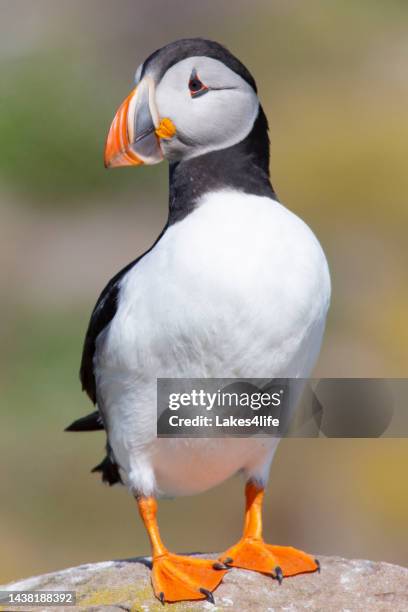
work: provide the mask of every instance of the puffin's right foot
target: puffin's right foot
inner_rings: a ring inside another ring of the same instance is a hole
[[[255,482],[249,481],[246,486],[246,508],[244,530],[243,536],[237,544],[229,549],[218,560],[230,567],[236,567],[260,572],[271,575],[281,584],[284,577],[305,573],[320,571],[320,565],[318,561],[306,553],[289,546],[274,546],[265,543],[262,537],[262,506],[264,491],[263,487],[259,486]]]
[[[162,603],[189,600],[201,600],[206,599],[214,604],[212,593],[220,583],[228,569],[224,566],[212,560],[178,555],[167,552],[163,554],[153,558],[152,582],[155,595]]]

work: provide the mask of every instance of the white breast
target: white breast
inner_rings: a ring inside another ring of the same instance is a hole
[[[170,227],[156,246],[122,280],[117,312],[110,326],[98,337],[95,368],[99,401],[108,417],[110,442],[117,460],[123,469],[123,476],[133,488],[146,492],[189,493],[215,485],[239,469],[256,470],[263,474],[270,459],[274,441],[230,440],[232,458],[225,460],[225,440],[159,440],[155,439],[156,417],[156,378],[162,377],[308,377],[319,352],[330,295],[329,272],[324,254],[312,231],[297,217],[272,199],[224,190],[204,196],[198,207],[182,221]]]

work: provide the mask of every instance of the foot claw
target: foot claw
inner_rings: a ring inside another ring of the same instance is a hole
[[[200,588],[199,591],[203,594],[205,595],[206,600],[215,605],[215,601],[212,592],[204,588]]]
[[[282,584],[283,578],[283,573],[281,567],[277,566],[274,570],[274,578],[278,580],[280,586]]]
[[[229,557],[227,557],[221,562],[224,564],[228,566],[229,564],[233,563],[233,558]]]
[[[162,605],[166,604],[165,603],[164,597],[164,593],[162,592],[160,592],[159,597],[159,599]]]
[[[213,565],[213,569],[218,570],[225,570],[230,569],[229,566],[225,565],[224,563],[216,562]]]
[[[321,571],[321,565],[319,560],[318,559],[314,559],[315,562],[317,566],[317,572],[320,573]]]

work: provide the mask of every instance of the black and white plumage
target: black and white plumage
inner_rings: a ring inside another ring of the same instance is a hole
[[[164,156],[170,163],[169,218],[155,245],[116,275],[104,289],[91,316],[84,347],[81,369],[82,385],[99,410],[87,419],[75,423],[68,429],[100,429],[102,418],[108,441],[108,457],[96,468],[110,484],[120,480],[136,494],[157,496],[193,494],[213,487],[238,471],[264,485],[278,440],[274,439],[156,439],[156,378],[161,377],[308,377],[319,353],[330,296],[330,281],[326,258],[315,236],[305,223],[278,202],[269,179],[269,143],[266,118],[258,99],[255,82],[245,67],[221,45],[198,38],[174,42],[151,55],[135,73],[139,97],[132,93],[124,114],[129,142],[111,164],[159,162]],[[161,119],[168,117],[176,132],[169,137],[161,137],[156,151],[149,123],[159,131]],[[150,109],[142,127],[138,124],[143,95]],[[147,135],[145,144],[135,136],[141,129]]]

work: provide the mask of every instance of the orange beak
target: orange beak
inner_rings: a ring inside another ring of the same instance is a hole
[[[109,130],[106,142],[104,154],[104,163],[106,168],[113,167],[117,167],[131,165],[139,165],[144,163],[131,149],[129,138],[128,125],[128,113],[129,105],[133,97],[136,93],[136,87],[123,102],[118,109]]]
[[[154,84],[152,78],[145,76],[119,107],[109,130],[105,147],[104,159],[105,167],[137,166],[143,164],[156,164],[163,160],[163,154],[160,144],[160,138],[170,139],[175,133],[175,127],[167,117],[160,122],[156,108],[154,97]]]

